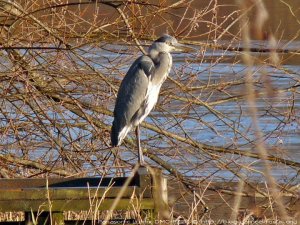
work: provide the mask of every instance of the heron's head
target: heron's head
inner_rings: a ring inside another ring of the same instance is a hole
[[[154,53],[159,53],[163,52],[168,53],[177,51],[181,52],[186,51],[190,51],[191,49],[191,48],[177,42],[176,38],[175,38],[169,35],[165,34],[159,38],[153,42],[154,43],[150,46],[149,51],[150,54],[156,52]]]

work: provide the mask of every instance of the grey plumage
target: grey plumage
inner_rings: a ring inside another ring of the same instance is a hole
[[[114,119],[112,128],[111,137],[112,146],[116,146],[120,145],[122,140],[119,138],[119,134],[122,129],[132,123],[136,126],[138,121],[138,119],[143,112],[144,108],[145,107],[141,107],[145,104],[145,98],[151,75],[153,75],[155,67],[153,62],[149,56],[141,56],[134,62],[128,71],[122,82],[118,92],[117,98],[114,111]]]
[[[147,55],[139,57],[131,66],[123,80],[119,89],[114,111],[114,119],[111,132],[111,140],[112,146],[118,146],[126,136],[131,129],[138,126],[145,118],[156,104],[161,86],[169,74],[172,64],[172,58],[170,52],[176,50],[180,50],[187,49],[187,47],[179,44],[175,38],[168,35],[164,35],[156,40],[150,47]],[[139,145],[139,141],[138,139],[139,157],[140,163],[143,163],[142,153]],[[139,136],[138,129],[135,133]]]

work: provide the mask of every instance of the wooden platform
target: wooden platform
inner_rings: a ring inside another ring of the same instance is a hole
[[[93,212],[105,210],[108,210],[127,181],[128,177],[108,178],[99,178],[91,177],[87,178],[48,179],[0,179],[0,212],[25,211],[26,223],[33,221],[31,210],[36,213],[39,212],[40,224],[48,218],[51,210],[52,220],[62,224],[61,220],[66,224],[91,224],[96,221],[87,220],[83,221],[81,218],[74,218],[69,221],[63,221],[62,212],[71,211],[75,212],[92,210]],[[162,175],[160,170],[152,168],[152,173],[146,168],[139,170],[130,182],[116,208],[125,211],[139,209],[143,217],[149,222],[153,221],[157,218],[165,218],[160,214],[162,211],[169,213],[168,200],[174,217],[181,216],[185,218],[190,218],[193,214],[193,221],[199,224],[204,224],[210,222],[214,222],[214,224],[225,224],[229,222],[234,208],[238,183],[231,182],[203,183],[199,183],[199,187],[194,190],[201,196],[202,196],[209,210],[203,215],[203,207],[195,196],[189,191],[175,178],[169,177],[167,189],[166,179]],[[256,184],[252,183],[251,186],[247,185],[243,186],[243,195],[239,204],[238,211],[238,217],[241,221],[248,216],[260,223],[264,224],[279,215],[275,204],[268,195],[264,197],[261,193],[268,193],[268,188],[263,184]],[[282,201],[287,208],[286,209],[293,220],[289,221],[291,225],[300,224],[300,202],[298,197],[286,191],[282,196]],[[135,223],[136,221],[129,217],[124,224]],[[114,221],[114,224],[122,224],[122,220]],[[95,224],[101,224],[100,219]],[[69,217],[65,213],[65,218]],[[21,224],[25,224],[24,220]],[[259,194],[257,190],[261,191]]]
[[[136,209],[140,210],[144,217],[152,221],[156,218],[163,218],[163,212],[168,211],[166,184],[166,180],[159,169],[141,167],[133,177],[111,177],[97,178],[93,177],[81,178],[64,178],[38,179],[0,179],[0,212],[5,212],[24,211],[27,225],[41,212],[46,213],[46,217],[51,214],[51,221],[57,224],[64,224],[63,211],[87,211],[110,210],[113,204],[117,201],[114,210],[129,210]],[[44,225],[45,219],[41,219],[39,223]],[[138,202],[133,200],[138,198]],[[120,197],[120,192],[123,192]]]

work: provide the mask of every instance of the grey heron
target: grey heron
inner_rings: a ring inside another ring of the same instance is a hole
[[[181,44],[179,44],[175,38],[169,35],[165,34],[152,43],[148,51],[148,55],[143,55],[136,59],[129,69],[127,73],[122,81],[118,92],[114,110],[114,120],[112,124],[111,135],[111,143],[113,147],[119,146],[129,131],[135,128],[139,159],[140,165],[144,164],[143,153],[140,144],[140,137],[139,124],[146,118],[157,102],[161,86],[166,79],[170,71],[172,64],[172,57],[170,53],[174,51],[178,51],[191,50],[191,48]]]

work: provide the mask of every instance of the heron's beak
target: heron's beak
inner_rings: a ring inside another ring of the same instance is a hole
[[[183,52],[195,52],[196,50],[196,49],[186,45],[178,43],[177,43],[173,45],[174,49],[174,51]]]

